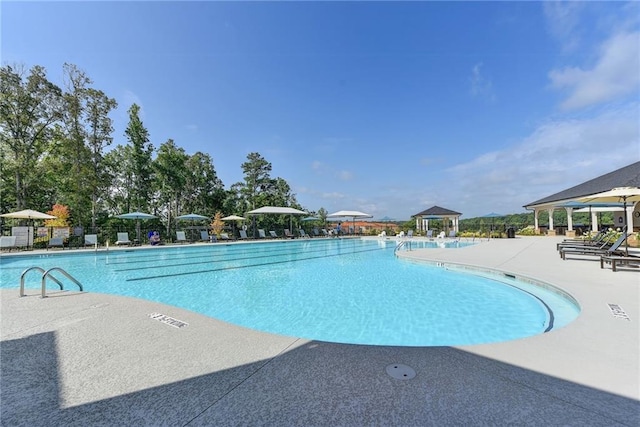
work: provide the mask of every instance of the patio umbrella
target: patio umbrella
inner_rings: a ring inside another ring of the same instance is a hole
[[[198,220],[202,220],[209,219],[209,217],[197,214],[192,213],[190,214],[181,215],[175,218],[182,220],[191,220],[193,221]]]
[[[355,233],[355,218],[372,218],[372,215],[360,211],[342,210],[328,215],[327,214],[327,218],[340,218],[338,217],[352,218],[353,222],[353,228]]]
[[[125,219],[132,219],[136,220],[136,229],[137,241],[140,242],[140,219],[150,219],[157,218],[157,216],[146,213],[140,212],[132,212],[130,213],[122,214],[115,217]]]
[[[290,225],[289,229],[291,230],[292,226],[292,215],[306,215],[307,212],[293,208],[289,207],[283,207],[265,206],[260,208],[247,212],[248,215],[269,214],[290,214]]]
[[[17,219],[31,219],[31,225],[33,228],[33,221],[36,219],[53,219],[57,217],[55,216],[41,212],[29,209],[4,214],[0,215],[0,217],[10,218]],[[28,247],[33,245],[33,236],[32,232],[28,232],[27,243]]]
[[[192,222],[192,228],[194,228],[193,223],[198,220],[202,220],[209,219],[209,217],[193,213],[182,215],[176,217],[176,219],[181,220],[191,220]]]
[[[623,217],[626,233],[629,229],[627,222],[626,205],[628,201],[634,203],[640,201],[640,187],[618,187],[610,190],[577,199],[578,202],[586,203],[593,202],[601,202],[623,203],[623,210],[624,212]],[[626,238],[625,241],[625,251],[628,256],[628,246]],[[631,223],[631,232],[633,227]]]
[[[232,215],[225,217],[221,218],[221,220],[227,221],[228,220],[245,220],[246,218],[236,215]]]
[[[305,222],[315,221],[319,221],[320,219],[319,217],[311,216],[307,217],[304,218],[300,220],[302,221]]]
[[[246,218],[236,215],[231,215],[221,218],[221,220],[226,221],[232,221],[245,220]],[[232,223],[233,235],[234,237],[235,235],[235,223],[236,222]]]
[[[18,219],[52,219],[56,218],[55,216],[33,210],[27,209],[25,210],[19,211],[0,215],[2,217]]]

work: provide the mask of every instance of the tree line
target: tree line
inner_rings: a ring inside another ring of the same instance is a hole
[[[125,132],[127,144],[113,147],[113,121],[109,115],[118,107],[117,101],[96,87],[90,77],[75,65],[64,63],[63,68],[63,82],[62,87],[49,80],[44,67],[37,65],[29,69],[21,65],[5,65],[0,70],[0,207],[2,213],[29,208],[45,212],[57,204],[68,206],[70,225],[87,227],[94,230],[114,222],[113,215],[135,211],[149,212],[157,216],[168,233],[175,229],[177,215],[194,212],[213,218],[216,212],[240,214],[264,205],[287,206],[302,209],[285,179],[271,176],[272,165],[258,153],[250,153],[241,166],[245,180],[231,184],[227,190],[217,174],[211,155],[199,151],[190,155],[173,138],[156,145],[151,140],[149,132],[140,117],[140,107],[133,103],[128,109],[129,120]],[[284,225],[286,218],[259,218],[265,227],[280,222]],[[318,214],[327,215],[323,208]]]
[[[129,120],[125,132],[126,144],[112,147],[114,128],[110,115],[118,106],[117,101],[95,86],[90,77],[75,65],[64,63],[62,87],[49,80],[44,67],[37,65],[29,69],[21,65],[5,65],[0,70],[0,213],[27,208],[48,212],[55,204],[69,207],[69,225],[86,227],[94,231],[101,228],[122,225],[113,215],[135,211],[149,212],[161,218],[149,226],[162,226],[168,234],[176,230],[176,216],[194,212],[213,218],[217,212],[227,214],[240,214],[264,205],[287,206],[305,210],[298,202],[287,181],[280,177],[272,178],[272,165],[258,153],[250,153],[241,166],[245,180],[231,184],[227,190],[216,172],[214,162],[210,155],[199,151],[190,155],[172,138],[155,146],[140,116],[140,107],[133,103],[128,109]],[[496,223],[516,225],[533,224],[533,213],[511,215],[494,219]],[[278,216],[266,216],[257,218],[259,228],[287,228],[289,219]],[[462,229],[480,229],[491,221],[485,218],[461,219]],[[566,212],[557,209],[553,218],[556,224],[566,224]],[[322,207],[316,212],[309,212],[320,218],[319,224],[324,224],[327,212]],[[577,214],[573,221],[588,223],[587,214]],[[412,228],[413,220],[402,224],[408,229]],[[543,215],[541,224],[547,223]]]

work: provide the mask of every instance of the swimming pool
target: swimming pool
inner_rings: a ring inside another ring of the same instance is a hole
[[[331,342],[378,345],[427,346],[476,344],[510,340],[535,335],[567,324],[577,316],[579,308],[556,293],[502,276],[488,277],[413,263],[394,257],[395,241],[377,241],[353,239],[307,239],[287,241],[283,240],[245,244],[207,244],[101,252],[63,253],[23,256],[0,257],[0,282],[2,288],[18,288],[20,275],[25,269],[36,265],[47,269],[55,266],[63,268],[82,283],[85,291],[130,296],[177,306],[249,328],[284,335]],[[39,273],[33,272],[26,276],[26,289],[40,289]],[[50,282],[47,288],[54,289],[56,284]],[[75,289],[70,283],[65,289]]]

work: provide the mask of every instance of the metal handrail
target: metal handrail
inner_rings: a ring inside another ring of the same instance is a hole
[[[44,272],[42,276],[42,297],[45,298],[47,293],[45,291],[46,287],[45,283],[48,276],[52,278],[55,281],[60,284],[61,290],[63,289],[59,281],[50,275],[52,271],[58,271],[60,272],[73,282],[79,287],[80,291],[83,291],[83,287],[81,283],[63,269],[59,267],[53,267]]]
[[[83,287],[81,283],[67,272],[63,269],[59,267],[53,267],[46,271],[42,268],[38,266],[34,266],[25,270],[21,273],[20,280],[20,297],[26,296],[24,290],[25,284],[25,277],[27,273],[33,270],[37,270],[42,273],[41,284],[41,294],[43,298],[46,297],[46,278],[48,277],[59,285],[60,290],[64,290],[62,282],[50,274],[54,271],[60,272],[79,287],[80,291],[83,291]]]
[[[42,268],[37,266],[35,266],[27,269],[22,272],[20,279],[20,297],[21,297],[25,296],[24,291],[25,280],[25,276],[28,272],[33,270],[37,270],[44,274],[47,272]],[[50,277],[59,285],[61,291],[62,289],[63,291],[63,286],[61,282],[54,277]]]

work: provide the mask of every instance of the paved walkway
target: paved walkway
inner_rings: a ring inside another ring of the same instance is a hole
[[[533,277],[558,286],[573,295],[583,308],[579,318],[564,328],[534,337],[504,343],[459,347],[410,348],[344,345],[298,339],[252,331],[177,308],[137,299],[100,294],[50,291],[46,300],[33,293],[19,299],[17,288],[0,290],[1,425],[6,426],[86,426],[90,425],[185,426],[270,425],[274,426],[455,425],[636,426],[640,424],[640,274],[635,269],[612,272],[593,260],[561,260],[554,247],[559,238],[530,238],[492,240],[469,248],[401,251],[401,257],[447,265],[458,263],[496,269],[515,275]],[[399,381],[386,373],[389,366],[407,365],[416,372],[415,378]],[[178,329],[148,316],[158,312],[189,324]],[[607,304],[618,304],[629,318],[615,317]]]

